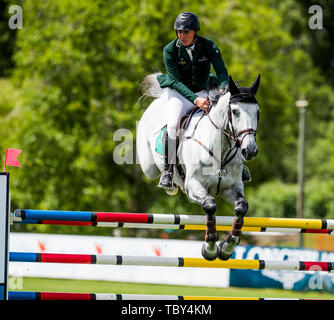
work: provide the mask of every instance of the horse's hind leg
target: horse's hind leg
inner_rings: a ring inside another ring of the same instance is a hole
[[[193,202],[200,203],[202,207],[206,214],[206,227],[205,242],[202,247],[202,255],[205,259],[210,261],[214,260],[218,257],[219,249],[216,243],[218,241],[218,237],[216,229],[216,220],[215,216],[216,208],[216,202],[214,198],[209,195],[205,188],[195,179],[191,179],[190,181],[186,181],[186,185],[185,185],[189,200]]]

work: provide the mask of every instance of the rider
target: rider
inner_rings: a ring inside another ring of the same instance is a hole
[[[163,50],[163,56],[167,74],[158,74],[157,79],[161,88],[168,88],[168,103],[169,113],[167,121],[167,129],[164,146],[164,171],[161,176],[158,187],[169,189],[173,189],[173,163],[175,160],[176,136],[176,131],[179,119],[194,107],[195,105],[205,111],[209,106],[209,102],[206,97],[206,92],[210,71],[211,63],[214,68],[220,89],[224,90],[228,83],[228,73],[225,66],[219,49],[214,42],[197,34],[200,29],[200,23],[197,15],[191,12],[183,12],[177,16],[174,24],[174,28],[177,38],[165,46]],[[243,170],[243,181],[251,180],[250,179]]]

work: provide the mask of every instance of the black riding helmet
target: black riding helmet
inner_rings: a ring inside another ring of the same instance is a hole
[[[177,30],[194,30],[197,32],[199,29],[200,31],[200,23],[198,18],[197,15],[191,12],[184,12],[180,14],[179,14],[176,19],[174,25],[174,29],[177,33]]]

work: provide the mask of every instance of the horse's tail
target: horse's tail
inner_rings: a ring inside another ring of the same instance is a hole
[[[164,90],[161,88],[159,83],[157,79],[157,75],[162,74],[160,72],[147,75],[143,80],[140,86],[140,89],[142,93],[142,98],[149,97],[158,98],[163,94]]]

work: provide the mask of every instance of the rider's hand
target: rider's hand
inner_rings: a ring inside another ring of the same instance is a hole
[[[201,97],[197,97],[197,99],[195,101],[196,105],[201,109],[205,111],[206,110],[208,109],[209,105],[209,103],[207,99]]]

